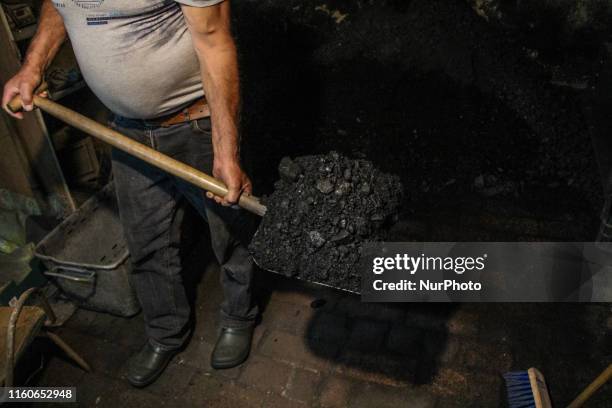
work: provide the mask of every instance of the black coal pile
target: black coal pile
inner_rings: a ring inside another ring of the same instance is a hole
[[[397,176],[385,174],[375,168],[370,161],[349,159],[335,152],[324,155],[303,156],[293,160],[287,157],[283,158],[279,165],[280,180],[276,181],[274,192],[263,200],[267,207],[267,212],[250,246],[251,251],[261,267],[287,275],[352,291],[360,291],[360,276],[356,269],[362,245],[367,242],[384,240],[389,225],[397,220],[398,210],[402,196],[402,186]]]

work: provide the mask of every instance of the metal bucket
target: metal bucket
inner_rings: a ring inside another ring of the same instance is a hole
[[[113,185],[109,184],[97,194],[86,202],[45,237],[36,247],[35,256],[42,260],[48,270],[44,273],[70,298],[83,308],[110,313],[121,316],[132,316],[140,311],[140,305],[129,281],[131,263],[121,224],[119,220],[117,203]]]

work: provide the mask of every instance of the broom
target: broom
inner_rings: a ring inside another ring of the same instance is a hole
[[[504,375],[508,394],[508,402],[510,408],[552,408],[546,384],[543,375],[536,368],[531,368],[526,371],[509,372]],[[612,363],[588,386],[584,389],[580,395],[569,404],[567,408],[579,408],[601,387],[612,377]]]
[[[517,371],[504,374],[508,396],[508,400],[509,408],[552,408],[552,407],[545,380],[541,372],[535,368],[530,368],[526,371]]]

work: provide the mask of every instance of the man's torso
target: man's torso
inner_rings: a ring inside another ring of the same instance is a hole
[[[147,119],[161,116],[177,110],[203,95],[199,64],[180,6],[175,0],[53,0],[53,4],[62,16],[83,76],[91,89],[112,112],[125,117]]]

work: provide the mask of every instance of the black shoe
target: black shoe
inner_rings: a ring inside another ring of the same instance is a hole
[[[154,382],[160,376],[171,360],[178,352],[178,350],[165,350],[157,346],[153,346],[147,341],[143,348],[136,354],[131,357],[128,363],[128,369],[127,378],[131,385],[138,387],[144,387]]]
[[[233,328],[222,328],[216,344],[211,356],[211,366],[216,369],[225,369],[232,368],[241,364],[247,359],[250,351],[253,332],[253,327],[239,329]]]

